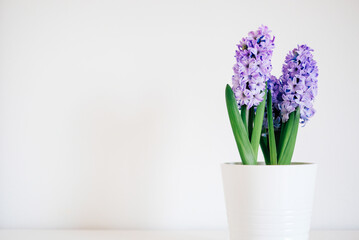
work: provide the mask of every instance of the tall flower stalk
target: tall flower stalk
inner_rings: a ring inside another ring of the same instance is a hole
[[[256,31],[250,32],[247,37],[242,39],[236,52],[236,63],[233,68],[234,72],[232,79],[233,88],[227,85],[226,90],[226,98],[228,113],[237,145],[243,164],[247,164],[252,165],[257,163],[257,158],[259,145],[263,122],[266,98],[266,84],[272,68],[271,61],[274,45],[274,37],[270,36],[270,31],[267,26],[262,26]]]
[[[287,54],[282,70],[282,75],[278,78],[271,75],[272,66],[271,59],[274,47],[274,38],[270,34],[270,30],[265,26],[261,26],[257,31],[253,31],[241,40],[235,55],[236,62],[233,68],[234,72],[232,79],[233,88],[227,85],[226,90],[226,98],[227,108],[233,132],[243,164],[253,165],[257,163],[258,148],[260,144],[267,165],[290,164],[294,149],[299,123],[303,125],[314,115],[313,100],[317,93],[317,83],[318,69],[312,55],[312,49],[305,45],[299,46]]]
[[[285,165],[290,164],[293,155],[299,124],[300,122],[304,126],[307,122],[315,113],[313,106],[314,99],[317,94],[318,85],[317,87],[318,68],[312,54],[313,50],[306,45],[301,45],[289,52],[285,59],[285,62],[282,68],[282,76],[278,79],[273,76],[269,79],[268,90],[267,113],[262,132],[261,143],[261,147],[267,164],[278,164]]]

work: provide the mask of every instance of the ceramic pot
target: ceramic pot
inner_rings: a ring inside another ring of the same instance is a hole
[[[231,240],[309,240],[310,222],[314,195],[317,164],[308,163],[293,163],[289,165],[243,165],[239,163],[225,163],[221,165],[230,236]]]

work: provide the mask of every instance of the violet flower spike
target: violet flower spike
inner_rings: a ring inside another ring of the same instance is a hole
[[[290,113],[294,111],[298,106],[300,109],[300,114],[301,122],[304,126],[309,119],[315,114],[315,110],[313,107],[313,102],[317,93],[318,85],[317,87],[318,68],[312,54],[313,49],[310,48],[306,45],[301,45],[289,52],[285,59],[285,63],[282,68],[283,75],[281,76],[279,81],[281,86],[279,90],[282,95],[282,101],[279,105],[281,112],[283,122],[287,121]]]
[[[244,105],[249,109],[253,106],[258,106],[263,100],[267,79],[271,76],[270,73],[272,69],[271,60],[274,47],[274,37],[270,36],[270,31],[267,26],[261,26],[257,31],[253,31],[248,34],[248,37],[242,39],[239,45],[235,56],[237,61],[233,68],[234,74],[232,77],[233,91],[239,106],[240,107]]]

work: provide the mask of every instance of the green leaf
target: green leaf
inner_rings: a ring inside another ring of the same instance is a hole
[[[297,134],[299,126],[300,116],[300,111],[299,106],[296,110],[294,115],[290,116],[290,117],[294,118],[294,121],[290,137],[286,146],[283,154],[278,163],[281,165],[289,165],[291,162],[295,146]]]
[[[266,92],[263,98],[263,101],[258,105],[255,116],[254,121],[254,126],[251,137],[251,146],[252,146],[255,157],[256,161],[257,160],[259,144],[263,125],[263,121],[265,109],[266,100],[267,96],[267,92]]]
[[[229,117],[233,132],[242,161],[243,165],[255,165],[256,163],[252,148],[249,140],[247,132],[242,120],[238,109],[238,105],[231,87],[227,84],[225,92],[227,108]]]
[[[271,92],[272,91],[268,90],[268,94],[267,109],[268,130],[269,144],[270,157],[270,161],[271,165],[277,165],[277,156],[276,145],[273,120],[272,103],[272,99]]]

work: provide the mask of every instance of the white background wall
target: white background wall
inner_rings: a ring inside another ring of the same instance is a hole
[[[306,43],[315,49],[314,55],[319,64],[319,93],[315,105],[318,113],[299,133],[294,160],[320,163],[312,226],[316,228],[359,228],[359,203],[358,111],[359,1],[332,1],[195,1],[191,0],[175,1],[50,1],[0,0],[0,228],[130,228],[153,229],[220,229],[226,227],[226,221],[219,163],[239,160],[226,111],[224,99],[224,85],[231,82],[235,46],[243,36],[263,23],[270,27],[276,37],[276,47],[273,58],[273,73],[278,76],[286,53],[298,44]]]

